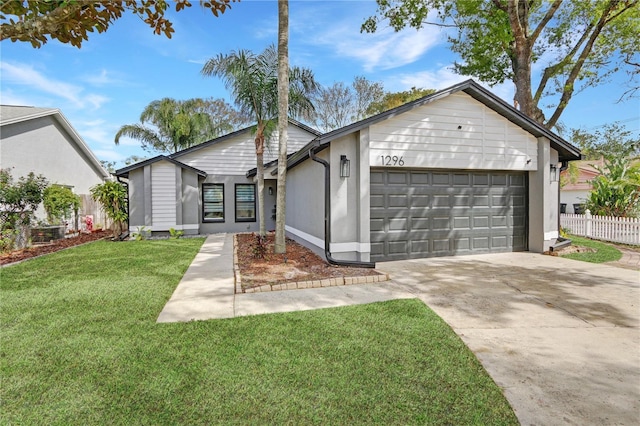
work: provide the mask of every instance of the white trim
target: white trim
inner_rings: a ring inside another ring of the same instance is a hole
[[[195,224],[188,224],[184,225],[172,225],[167,227],[163,225],[149,226],[129,226],[129,233],[137,233],[140,228],[144,228],[143,231],[169,231],[169,228],[173,228],[178,231],[181,230],[199,230],[199,225]]]
[[[286,231],[303,239],[316,246],[324,249],[324,240],[319,238],[287,225],[284,226]]]
[[[348,242],[344,243],[330,243],[330,253],[338,253],[351,252],[370,253],[370,243]],[[324,248],[324,240],[287,225],[285,225],[285,230],[299,237],[320,248]]]
[[[370,243],[348,242],[344,243],[330,243],[330,251],[333,253],[354,252],[364,253],[362,252],[370,253],[371,249],[370,248]]]
[[[549,232],[545,232],[544,235],[544,239],[547,240],[555,239],[559,237],[559,235],[558,231],[551,231]]]

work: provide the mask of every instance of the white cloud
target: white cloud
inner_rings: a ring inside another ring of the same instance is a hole
[[[412,29],[396,32],[388,29],[380,31],[375,34],[361,34],[353,29],[353,24],[344,24],[333,28],[315,39],[316,44],[331,46],[339,56],[355,59],[362,62],[362,66],[367,73],[376,70],[386,70],[400,67],[415,62],[430,49],[439,44],[440,40],[440,34],[437,28],[424,28],[420,32]]]
[[[106,69],[102,69],[99,73],[95,73],[87,75],[82,78],[86,82],[96,86],[121,86],[130,84],[123,76],[116,72],[108,71]]]
[[[29,65],[20,63],[11,63],[4,61],[0,61],[0,72],[2,73],[3,85],[10,83],[16,85],[24,85],[34,90],[46,93],[65,100],[71,103],[74,107],[79,108],[93,107],[95,109],[100,108],[103,104],[109,100],[107,97],[96,94],[84,94],[84,89],[80,86],[49,78]]]
[[[378,70],[387,70],[401,67],[419,60],[427,51],[443,42],[442,31],[439,27],[427,26],[418,31],[411,28],[396,32],[389,28],[380,28],[375,34],[360,33],[360,22],[352,16],[337,22],[334,15],[321,26],[321,30],[295,30],[300,32],[299,36],[304,38],[306,43],[315,46],[321,46],[331,49],[339,56],[354,59],[361,62],[363,69],[367,72]]]

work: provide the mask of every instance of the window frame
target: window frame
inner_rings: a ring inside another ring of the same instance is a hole
[[[225,204],[225,192],[224,183],[202,183],[202,223],[225,223],[225,212],[226,208]],[[205,210],[205,192],[207,188],[214,188],[216,187],[220,187],[222,192],[222,218],[207,218]]]
[[[244,222],[257,222],[257,203],[256,184],[250,183],[236,183],[234,187],[234,212],[235,222],[239,223]],[[249,186],[253,188],[253,218],[238,218],[238,186]]]

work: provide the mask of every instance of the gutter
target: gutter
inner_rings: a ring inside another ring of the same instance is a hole
[[[330,251],[331,230],[330,211],[330,164],[326,161],[320,158],[316,157],[314,150],[320,146],[316,145],[311,147],[309,150],[309,157],[314,161],[323,165],[325,169],[325,183],[324,187],[325,197],[324,204],[325,210],[324,214],[325,242],[325,255],[328,262],[333,265],[354,267],[369,268],[375,268],[375,262],[346,261],[338,260],[333,258]]]

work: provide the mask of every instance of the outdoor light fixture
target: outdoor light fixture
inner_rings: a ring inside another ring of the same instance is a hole
[[[551,164],[550,167],[550,181],[553,182],[557,182],[558,180],[558,173],[557,166],[553,164]]]
[[[340,177],[343,178],[348,178],[350,175],[350,160],[347,159],[346,155],[341,155],[340,160]]]
[[[268,187],[268,193],[269,195],[273,195],[273,189],[272,187]]]

